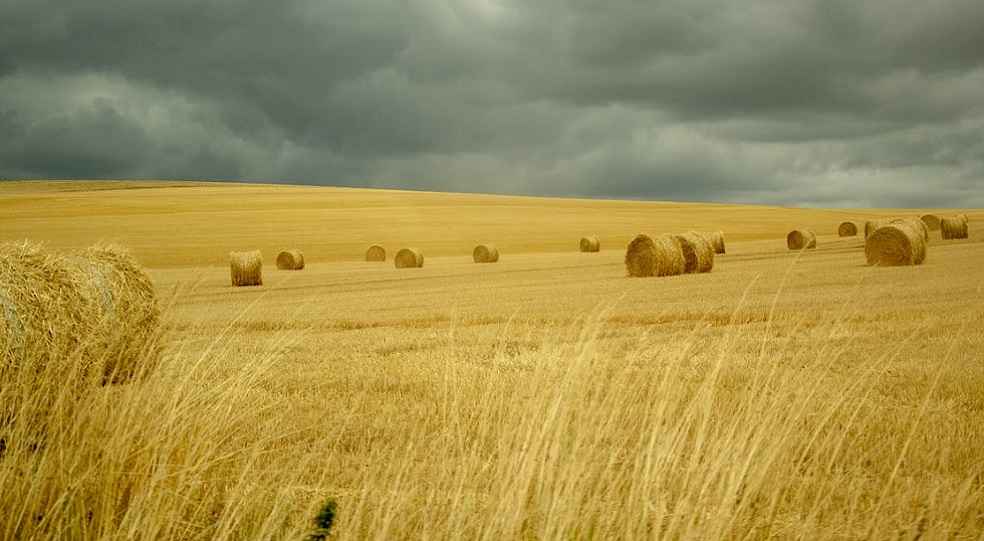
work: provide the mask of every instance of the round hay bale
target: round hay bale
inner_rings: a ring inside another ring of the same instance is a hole
[[[920,217],[920,219],[927,227],[931,231],[936,231],[940,230],[940,217],[936,215],[932,214],[925,214]]]
[[[243,252],[230,252],[230,259],[231,282],[233,287],[248,286],[258,286],[262,285],[262,253],[258,250]]]
[[[414,248],[404,248],[398,251],[394,259],[396,269],[397,268],[418,268],[423,267],[424,259],[423,253]]]
[[[703,235],[711,244],[716,254],[726,254],[724,235],[722,231],[715,231],[717,232],[704,233]]]
[[[60,411],[73,404],[64,401],[65,397],[78,398],[85,389],[92,386],[126,381],[152,368],[160,357],[157,342],[160,316],[152,283],[132,257],[119,247],[103,245],[65,254],[50,252],[34,242],[0,244],[0,379],[5,389],[0,395],[0,432],[16,411],[16,422],[33,436],[43,434],[45,419],[55,402],[61,400]]]
[[[969,230],[968,223],[965,219],[961,219],[960,215],[953,217],[946,217],[942,218],[940,223],[941,235],[942,239],[965,239],[969,237]]]
[[[927,245],[920,232],[911,222],[901,221],[884,225],[876,229],[865,241],[865,253],[868,265],[883,266],[918,265],[923,263],[927,254]]]
[[[499,253],[497,249],[494,245],[486,244],[480,244],[473,249],[473,259],[475,263],[496,263],[499,259]]]
[[[714,259],[714,250],[712,245],[706,238],[699,234],[694,232],[680,235],[673,235],[672,238],[677,242],[684,260],[684,273],[704,273],[709,272],[713,269]]]
[[[378,245],[372,245],[366,250],[365,260],[369,262],[384,262],[386,259],[386,251],[382,246]]]
[[[625,265],[629,276],[634,277],[668,276],[682,274],[685,269],[685,261],[679,245],[674,238],[668,235],[660,236],[654,239],[645,234],[638,234],[627,246],[625,258]]]
[[[302,252],[295,249],[281,251],[278,255],[276,261],[277,268],[280,270],[300,270],[304,269],[305,265],[304,257]]]
[[[845,221],[840,224],[838,228],[838,237],[846,237],[857,236],[858,232],[858,228],[856,223],[852,221]]]
[[[600,252],[600,243],[599,238],[592,236],[581,238],[579,242],[579,248],[580,252]]]
[[[812,231],[804,229],[796,229],[787,234],[787,245],[790,250],[816,249],[816,236]]]

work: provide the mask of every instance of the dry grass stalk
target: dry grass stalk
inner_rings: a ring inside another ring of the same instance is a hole
[[[600,243],[599,238],[592,236],[581,238],[579,242],[579,248],[580,252],[600,252]]]
[[[398,251],[394,259],[396,269],[397,268],[418,268],[423,267],[424,261],[424,256],[418,249],[412,248],[404,248]]]
[[[839,225],[838,230],[838,236],[843,237],[857,236],[858,232],[858,227],[856,223],[852,221],[844,221]]]
[[[279,253],[276,262],[278,270],[300,270],[304,269],[305,265],[304,257],[302,252],[293,248],[292,250],[286,250]]]
[[[790,250],[816,249],[816,235],[812,231],[804,229],[797,229],[787,233],[787,245]]]
[[[639,234],[628,244],[624,261],[628,275],[634,277],[668,276],[682,274],[685,270],[686,264],[679,245],[675,239],[667,234],[654,238],[644,234]]]
[[[677,242],[685,262],[684,273],[704,273],[709,272],[713,269],[714,261],[714,248],[706,238],[699,234],[694,232],[680,235],[673,235],[673,239]]]
[[[473,249],[473,261],[476,263],[494,263],[499,261],[499,252],[495,246],[490,244],[480,244]]]
[[[944,239],[965,239],[969,237],[969,226],[965,216],[961,215],[953,217],[945,217],[941,219],[941,237]]]
[[[927,253],[927,245],[920,231],[912,221],[900,221],[880,226],[867,238],[865,244],[865,253],[868,264],[882,266],[919,265],[925,260]]]
[[[936,215],[932,214],[925,214],[920,217],[921,221],[927,226],[930,231],[936,231],[940,230],[940,217]]]
[[[374,244],[369,247],[366,252],[365,260],[369,262],[384,262],[386,259],[386,251],[382,246]]]
[[[257,286],[262,285],[262,253],[258,250],[243,252],[230,252],[230,262],[231,282],[233,287],[246,286]]]

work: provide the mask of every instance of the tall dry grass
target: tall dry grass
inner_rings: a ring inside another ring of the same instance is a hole
[[[292,346],[304,340],[303,331],[278,332],[246,353],[225,333],[192,356],[190,343],[172,343],[159,366],[134,384],[90,388],[81,406],[51,413],[45,445],[35,447],[18,436],[30,427],[13,426],[7,433],[0,468],[0,536],[7,538],[69,538],[224,539],[301,537],[312,531],[314,518],[329,499],[337,505],[336,538],[691,538],[980,536],[984,529],[984,474],[978,458],[980,437],[952,430],[953,404],[941,391],[979,408],[984,402],[971,393],[984,381],[982,373],[951,370],[947,348],[928,348],[924,363],[936,367],[898,389],[889,384],[901,367],[898,353],[937,331],[932,328],[885,347],[882,355],[849,365],[853,327],[848,313],[807,329],[785,321],[780,331],[767,320],[760,343],[750,348],[745,326],[707,321],[666,341],[640,333],[635,347],[622,350],[605,344],[607,316],[601,311],[526,350],[506,346],[518,329],[502,329],[503,345],[483,361],[458,352],[453,327],[442,339],[448,351],[425,365],[395,368],[412,383],[367,370],[364,379],[300,386],[284,377]],[[803,341],[796,338],[807,332],[827,339]]]

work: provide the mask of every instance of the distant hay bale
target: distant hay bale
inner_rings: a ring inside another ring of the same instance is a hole
[[[877,229],[865,240],[865,253],[868,264],[882,266],[919,265],[925,260],[927,253],[927,246],[920,231],[911,221],[900,221],[883,225]]]
[[[480,244],[473,249],[473,259],[475,263],[496,263],[499,259],[499,252],[494,245],[486,244]]]
[[[704,233],[702,234],[711,244],[716,254],[726,254],[724,235],[722,231],[716,231],[714,232]]]
[[[816,249],[816,236],[812,231],[804,229],[796,229],[787,234],[787,245],[790,250]]]
[[[936,215],[932,214],[925,214],[920,217],[921,221],[925,224],[930,231],[936,231],[940,230],[940,217]]]
[[[0,395],[0,428],[16,414],[26,425],[43,418],[60,396],[76,396],[88,385],[124,382],[153,367],[159,358],[157,343],[160,315],[152,283],[133,258],[122,247],[102,245],[74,252],[56,253],[30,242],[0,244],[0,381],[5,388]]]
[[[423,253],[414,248],[404,248],[399,250],[394,258],[395,266],[397,268],[418,268],[423,267],[424,259]]]
[[[627,246],[625,258],[625,265],[629,276],[636,277],[666,276],[683,274],[685,268],[685,261],[679,245],[674,238],[668,235],[663,235],[654,239],[645,234],[638,234]]]
[[[959,215],[952,217],[945,217],[940,220],[941,237],[944,239],[965,239],[969,237],[969,229],[968,222]]]
[[[698,233],[690,232],[690,233],[679,235],[673,235],[672,238],[677,242],[684,260],[684,273],[704,273],[709,272],[713,269],[714,259],[714,249],[710,242],[704,237]]]
[[[921,236],[924,241],[929,241],[929,228],[921,218],[892,218],[888,220],[888,224],[901,223],[907,223]]]
[[[303,253],[298,250],[294,249],[280,252],[277,257],[276,263],[278,270],[301,270],[305,268],[305,263]]]
[[[599,238],[592,236],[580,238],[579,245],[580,252],[600,252],[600,243]]]
[[[243,252],[231,252],[229,256],[230,260],[231,282],[233,287],[246,286],[257,286],[262,285],[262,253],[258,250]]]
[[[857,236],[858,232],[858,228],[856,223],[852,221],[845,221],[840,224],[838,228],[838,237],[846,237]]]
[[[371,245],[366,252],[365,260],[371,262],[382,262],[386,260],[386,251],[382,246],[378,245]]]

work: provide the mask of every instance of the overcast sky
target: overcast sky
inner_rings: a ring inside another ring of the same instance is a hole
[[[686,200],[707,200],[830,206],[984,206],[984,0],[787,1],[677,0],[0,0],[0,177],[222,179],[483,192]]]

